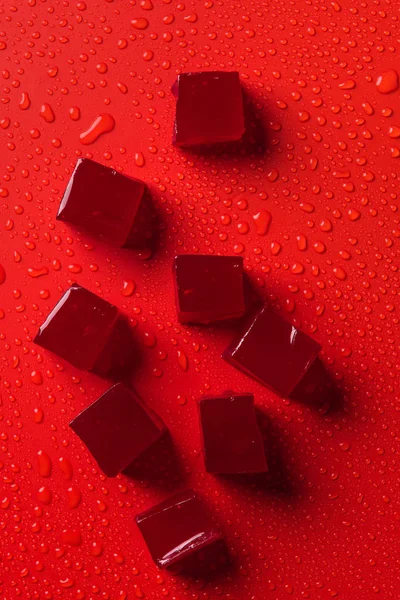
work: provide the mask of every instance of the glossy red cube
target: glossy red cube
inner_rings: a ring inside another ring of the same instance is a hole
[[[129,364],[130,358],[133,354],[133,346],[130,339],[123,336],[122,331],[124,324],[121,315],[116,307],[81,286],[75,284],[69,288],[41,326],[34,340],[36,344],[56,354],[78,368],[84,370],[92,371],[104,376],[112,376],[114,371],[125,364]]]
[[[161,419],[143,403],[141,399],[130,389],[120,383],[110,388],[98,399],[71,421],[70,426],[86,446],[98,464],[101,470],[109,477],[113,477],[127,467],[166,432],[165,426]]]
[[[184,73],[179,76],[172,89],[177,100],[173,142],[178,147],[201,145],[240,140],[245,130],[243,103],[243,95],[238,72],[224,72],[215,71],[211,72]]]
[[[202,502],[195,492],[189,490],[176,495],[140,514],[136,517],[136,521],[154,561],[159,567],[170,567],[177,563],[183,563],[189,558],[202,552],[212,545],[222,542],[223,538],[212,522],[205,510]]]
[[[112,169],[89,159],[81,158],[77,162],[62,199],[57,216],[58,220],[64,221],[84,230],[103,241],[119,246],[143,246],[146,238],[150,237],[149,228],[150,228],[148,202],[145,185],[142,181],[123,175]]]
[[[254,402],[254,396],[250,394],[228,394],[218,397],[209,397],[201,399],[198,404],[199,408],[202,445],[205,467],[208,473],[237,474],[260,473],[268,471],[262,436],[257,423]]]
[[[287,398],[305,374],[318,355],[321,348],[319,344],[306,334],[299,330],[269,308],[264,306],[255,316],[242,334],[231,345],[223,354],[223,358],[236,367],[256,379],[279,395]]]
[[[201,323],[206,324],[218,321],[240,317],[245,313],[245,307],[243,283],[243,259],[239,257],[227,256],[193,255],[178,255],[174,261],[175,294],[179,323]]]

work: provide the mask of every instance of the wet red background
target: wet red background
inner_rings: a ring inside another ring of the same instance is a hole
[[[380,75],[398,64],[399,22],[396,5],[388,1],[207,1],[144,0],[140,2],[13,0],[0,3],[1,128],[0,311],[1,382],[0,413],[1,454],[0,459],[0,586],[2,598],[128,599],[143,598],[256,600],[294,598],[362,600],[399,598],[399,490],[397,462],[399,451],[398,261],[400,120],[399,90],[383,95],[375,84]],[[144,460],[132,478],[105,479],[67,423],[109,386],[105,380],[76,370],[32,344],[38,326],[68,285],[75,280],[119,306],[130,318],[142,357],[133,376],[134,386],[169,425],[176,450],[167,445]],[[234,329],[178,326],[173,301],[171,273],[172,257],[179,252],[242,254],[248,274],[261,296],[323,344],[322,360],[342,393],[310,404],[280,399],[220,360],[220,354],[232,337]],[[87,156],[144,180],[150,185],[160,225],[159,247],[153,254],[114,250],[55,220],[58,203],[78,156]],[[154,566],[134,523],[134,514],[188,485],[202,494],[226,535],[234,564],[227,572],[196,581],[162,572]],[[264,414],[264,431],[272,465],[269,486],[206,475],[200,453],[195,400],[203,393],[218,393],[228,388],[253,392]],[[178,72],[204,69],[239,70],[247,99],[250,131],[243,142],[227,153],[178,151],[171,144],[175,102],[169,90]],[[97,139],[80,137],[102,113],[109,131]]]

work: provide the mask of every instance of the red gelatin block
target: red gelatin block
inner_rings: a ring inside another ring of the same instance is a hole
[[[239,474],[267,472],[267,467],[262,436],[257,424],[254,402],[254,396],[251,394],[235,395],[230,394],[219,397],[202,398],[199,402],[200,424],[202,439],[203,453],[206,471],[210,473]]]
[[[109,477],[115,476],[129,465],[166,432],[166,428],[161,419],[150,410],[133,391],[119,383],[110,388],[98,399],[71,421],[70,426],[86,446],[97,462],[102,471]]]
[[[129,364],[133,351],[131,340],[123,337],[122,332],[124,322],[116,307],[81,286],[74,284],[64,295],[41,326],[34,340],[36,344],[56,354],[66,360],[79,369],[91,371],[104,376],[110,376],[125,364]]]
[[[243,95],[238,72],[212,72],[184,73],[179,76],[172,89],[177,99],[173,143],[179,147],[199,145],[239,140],[245,131],[243,106]]]
[[[106,242],[119,246],[144,246],[146,237],[150,237],[149,229],[148,199],[145,192],[146,188],[142,181],[125,176],[110,168],[89,159],[82,158],[78,160],[61,202],[57,216],[58,220],[64,221],[84,230]]]
[[[223,353],[223,358],[236,367],[256,379],[279,395],[287,398],[305,374],[317,356],[321,348],[319,344],[307,335],[299,330],[267,307],[263,307],[256,315],[242,335]]]
[[[243,286],[243,261],[241,257],[198,255],[180,255],[175,258],[174,265],[175,293],[179,323],[207,323],[239,317],[245,313],[245,306]]]
[[[212,545],[223,542],[223,538],[214,526],[206,512],[201,501],[195,492],[189,490],[176,495],[140,514],[136,517],[136,521],[155,563],[161,567],[169,567],[177,563],[182,563],[194,555],[204,551]]]

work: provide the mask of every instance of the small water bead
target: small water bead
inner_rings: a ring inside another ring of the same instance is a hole
[[[391,126],[388,131],[389,137],[394,138],[396,139],[400,137],[400,127],[396,126]]]
[[[115,124],[115,120],[113,116],[107,113],[103,113],[97,117],[86,131],[80,134],[80,140],[82,144],[87,145],[92,144],[98,140],[100,136],[101,136],[114,130]]]
[[[342,281],[343,281],[347,278],[347,274],[345,270],[340,267],[335,267],[333,270],[333,272],[336,278]]]
[[[73,121],[77,121],[80,119],[81,113],[79,107],[75,106],[74,106],[70,108],[68,112],[69,116]]]
[[[40,450],[37,455],[37,460],[39,473],[41,477],[47,478],[51,476],[52,468],[52,462],[48,454],[44,451]]]
[[[274,182],[278,179],[279,175],[279,171],[277,169],[273,168],[268,172],[266,176],[269,182]]]
[[[275,256],[279,254],[282,248],[280,243],[278,242],[272,242],[270,246],[271,252],[271,254]]]
[[[39,268],[41,269],[28,268],[28,275],[33,278],[38,278],[48,274],[49,272],[48,268],[46,267]]]
[[[376,81],[376,86],[378,91],[382,94],[388,94],[393,92],[397,90],[399,86],[399,78],[398,73],[393,69],[389,69],[391,70],[386,71],[379,75]]]
[[[145,30],[149,25],[149,20],[143,17],[139,17],[141,18],[136,18],[131,20],[131,25],[136,29],[141,30]]]
[[[48,505],[51,503],[52,499],[52,493],[51,491],[48,487],[44,486],[38,490],[37,497],[38,501],[42,503],[43,504]]]
[[[292,273],[297,274],[303,274],[305,269],[303,264],[298,262],[293,264],[291,269]]]
[[[253,218],[257,234],[263,236],[267,234],[269,230],[272,219],[272,214],[265,210],[261,210],[252,216]]]
[[[91,554],[96,557],[98,557],[102,555],[104,550],[103,544],[99,541],[96,541],[92,543],[91,548]]]
[[[307,240],[306,236],[302,234],[301,234],[296,237],[297,242],[297,246],[300,251],[304,251],[307,250],[308,243]]]
[[[237,226],[238,233],[244,235],[248,233],[250,228],[248,223],[246,222],[240,222],[242,223],[238,223]]]
[[[30,97],[29,97],[28,93],[24,92],[23,91],[19,104],[19,108],[22,110],[26,110],[30,107],[31,103]]]
[[[68,506],[70,509],[74,509],[78,507],[81,501],[82,497],[81,491],[76,487],[69,487],[67,491]]]
[[[34,408],[33,411],[33,419],[34,423],[39,424],[43,422],[44,418],[44,411],[40,408]]]
[[[60,457],[58,463],[60,470],[63,475],[65,480],[71,480],[73,475],[73,468],[71,463],[68,459],[64,457]]]
[[[74,546],[76,547],[81,545],[82,543],[82,536],[80,531],[78,530],[68,529],[63,531],[61,535],[61,539],[62,543],[67,545]]]
[[[136,283],[132,280],[127,280],[123,282],[123,286],[121,292],[122,296],[128,297],[133,295],[134,292],[136,288]]]
[[[178,359],[178,363],[182,370],[185,372],[188,370],[188,358],[186,354],[183,350],[178,349],[177,352]]]
[[[331,219],[323,219],[321,222],[319,228],[320,226],[321,231],[328,232],[332,231],[333,227],[332,222],[329,220]]]
[[[140,168],[145,166],[145,159],[143,153],[141,152],[137,152],[136,154],[135,152],[134,159],[135,165]]]
[[[319,241],[318,241],[313,244],[313,245],[314,250],[318,253],[321,254],[325,252],[326,250],[326,246],[323,242]]]
[[[382,116],[385,116],[383,117],[387,118],[391,117],[393,113],[393,109],[389,108],[383,108],[381,112]]]
[[[350,79],[346,80],[346,81],[339,84],[339,88],[343,89],[344,90],[351,90],[355,88],[356,86],[356,84],[354,80]]]
[[[54,112],[52,108],[49,104],[45,103],[41,106],[40,112],[40,116],[48,123],[51,123],[55,121],[55,116]]]

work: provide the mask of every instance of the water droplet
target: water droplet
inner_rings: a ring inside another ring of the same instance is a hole
[[[379,75],[376,81],[376,86],[378,91],[382,94],[388,94],[393,92],[397,90],[399,86],[399,80],[398,73],[393,69],[389,69],[391,70],[386,71]]]
[[[22,110],[26,110],[30,107],[31,103],[28,93],[24,92],[23,92],[20,100],[19,107]]]
[[[79,107],[75,106],[74,106],[69,109],[68,113],[71,119],[71,120],[75,121],[79,120],[81,115]]]
[[[269,230],[272,218],[272,216],[267,210],[261,210],[252,216],[254,221],[257,234],[263,236],[267,234]]]
[[[126,297],[132,296],[136,288],[136,283],[132,280],[125,280],[127,281],[123,281],[123,285],[122,289],[121,294]]]
[[[100,115],[96,118],[88,129],[84,132],[80,134],[80,140],[82,144],[87,145],[91,144],[97,141],[101,135],[111,132],[115,126],[115,121],[113,116],[107,113],[105,113]]]
[[[186,372],[188,369],[188,359],[186,353],[182,350],[178,349],[177,351],[178,359],[178,363],[182,370]]]
[[[73,475],[73,468],[71,463],[67,458],[61,457],[60,457],[58,462],[60,470],[66,480],[71,480]]]
[[[42,503],[43,504],[48,505],[51,503],[52,499],[52,493],[51,491],[48,487],[44,486],[38,490],[37,497],[38,501]]]
[[[147,28],[149,26],[149,22],[146,18],[142,17],[140,18],[138,18],[132,19],[131,23],[134,28],[139,30],[143,30]]]
[[[82,543],[82,536],[80,531],[78,530],[67,529],[62,532],[61,537],[62,543],[72,546],[80,546]]]
[[[81,501],[82,496],[80,491],[78,488],[74,487],[70,487],[67,491],[68,505],[69,508],[74,509],[78,507]]]
[[[55,119],[55,115],[53,111],[53,110],[49,104],[46,103],[41,106],[40,112],[40,116],[48,123],[52,123]]]
[[[40,450],[37,455],[38,461],[38,468],[40,476],[46,478],[50,477],[52,470],[52,462],[48,454],[43,451]]]
[[[144,166],[145,164],[145,160],[144,156],[141,152],[137,152],[134,156],[135,165],[140,168]]]

